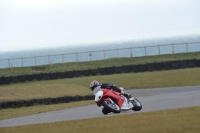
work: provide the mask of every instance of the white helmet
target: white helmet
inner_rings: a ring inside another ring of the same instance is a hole
[[[99,82],[95,80],[91,82],[90,85],[90,89],[93,91],[99,84]]]

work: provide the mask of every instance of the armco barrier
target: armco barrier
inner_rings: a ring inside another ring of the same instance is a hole
[[[33,75],[26,75],[26,80],[29,81],[33,81],[35,78],[35,76]]]
[[[106,70],[106,74],[114,74],[115,72],[115,67],[107,67]]]
[[[196,66],[199,67],[200,67],[200,59],[196,59]]]
[[[95,76],[96,75],[99,73],[99,69],[90,69],[90,71],[91,75]]]
[[[38,80],[42,80],[42,73],[38,73],[40,74],[32,74],[34,75],[34,79]]]
[[[132,72],[132,65],[128,65],[126,66],[122,66],[123,72],[126,73]]]
[[[180,63],[180,68],[187,68],[188,66],[188,61],[186,60],[181,60]]]
[[[3,83],[3,77],[0,77],[0,85],[4,84]]]
[[[18,76],[12,76],[11,79],[12,77],[12,81],[11,82],[15,83],[19,82],[19,80]]]
[[[144,72],[147,71],[147,65],[145,64],[140,64],[139,66],[139,70],[140,72]]]
[[[155,63],[148,63],[147,66],[148,71],[155,71]]]
[[[50,98],[36,99],[25,100],[15,101],[1,102],[0,105],[0,109],[13,108],[17,108],[25,106],[43,105],[49,104],[53,104],[64,103],[76,101],[88,100],[92,100],[94,99],[94,95],[89,95],[81,96],[78,95],[74,96],[66,96],[54,98]]]
[[[171,65],[173,69],[179,69],[180,67],[180,61],[171,61]]]
[[[90,74],[90,70],[83,70],[82,73],[83,76],[89,76]]]
[[[169,70],[172,69],[171,61],[167,61],[169,62],[163,62],[163,67],[165,70]]]
[[[122,70],[122,66],[118,66],[116,67],[115,68],[115,73],[120,74],[118,73],[122,73],[123,69]]]
[[[74,77],[74,71],[66,71],[65,73],[67,78],[71,78]]]
[[[12,80],[13,79],[9,76],[5,76],[7,77],[3,77],[3,83],[6,84],[10,84]]]
[[[100,68],[98,69],[99,73],[99,74],[104,75],[106,75],[106,68]]]
[[[20,82],[26,82],[26,76],[24,75],[19,75],[18,78]]]
[[[53,72],[55,73],[49,73],[50,80],[51,78],[53,80],[58,78],[58,76],[57,72]]]
[[[82,73],[81,74],[81,70],[74,70],[74,76],[76,77],[80,77]]]
[[[42,79],[45,80],[49,80],[50,79],[49,74],[50,73],[42,73]]]
[[[160,71],[158,70],[163,70],[164,66],[163,68],[163,62],[157,62],[159,63],[155,63],[155,70]]]
[[[57,75],[58,73],[58,78],[61,79],[66,78],[66,73],[64,72],[58,72]]]
[[[188,66],[191,67],[195,67],[196,65],[196,59],[190,59],[192,60],[188,60]]]
[[[135,72],[139,72],[139,68],[140,70],[139,65],[132,65],[132,71]]]

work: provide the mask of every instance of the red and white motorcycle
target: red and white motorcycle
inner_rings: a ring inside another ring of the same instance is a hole
[[[133,97],[132,97],[128,99],[124,96],[119,93],[109,89],[103,89],[99,87],[96,87],[93,92],[94,92],[95,96],[95,101],[98,105],[102,105],[103,106],[102,113],[105,115],[112,112],[115,113],[120,113],[122,111],[129,111],[127,110],[140,111],[142,109],[142,105],[140,101],[137,99]],[[125,90],[121,87],[120,89],[123,91]]]

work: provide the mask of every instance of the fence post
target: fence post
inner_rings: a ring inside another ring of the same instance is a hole
[[[186,48],[188,54],[188,43],[186,41]]]
[[[62,63],[64,63],[64,57],[62,53]]]
[[[160,45],[158,45],[158,50],[160,56]]]
[[[49,66],[51,64],[50,60],[50,56],[48,54],[48,58]]]
[[[92,61],[92,53],[90,52],[89,51],[90,61]]]
[[[117,49],[117,54],[119,59],[119,49]]]
[[[76,53],[76,59],[78,63],[78,53]]]
[[[34,57],[35,59],[35,67],[37,65],[36,62],[36,57]]]
[[[172,44],[172,54],[174,57],[174,44]]]
[[[146,47],[147,46],[144,46],[145,52],[145,56],[147,56]]]
[[[51,60],[50,63],[51,69],[53,64]]]
[[[132,58],[133,57],[132,54],[132,48],[130,48],[130,57]]]
[[[10,69],[10,62],[8,58],[7,61],[8,59],[8,65]]]
[[[23,66],[23,58],[21,58],[22,62],[22,68]]]

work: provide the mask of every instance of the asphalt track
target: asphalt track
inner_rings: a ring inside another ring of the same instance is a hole
[[[122,112],[119,114],[128,114],[132,113],[149,112],[154,111],[171,109],[184,107],[199,106],[200,106],[200,86],[190,86],[186,87],[182,87],[164,88],[146,89],[136,90],[132,90],[126,91],[132,93],[134,97],[138,98],[141,102],[143,106],[142,110],[138,112],[130,111]],[[91,118],[104,116],[101,111],[102,107],[98,107],[94,104],[92,105],[91,105],[80,107],[49,112],[26,116],[15,118],[3,120],[0,121],[0,127],[22,126],[25,125],[43,123],[48,123],[62,121],[73,120]],[[120,115],[118,114],[110,114],[106,116]]]

